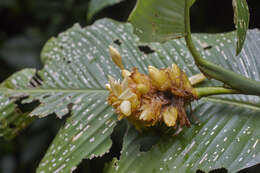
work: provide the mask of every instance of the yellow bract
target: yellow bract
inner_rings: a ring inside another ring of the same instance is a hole
[[[172,106],[173,107],[168,107],[164,110],[162,114],[163,116],[163,120],[165,124],[169,127],[171,127],[175,126],[178,115],[178,112],[176,108]]]
[[[120,54],[114,47],[110,46],[109,47],[109,51],[113,61],[121,70],[124,69],[123,63],[122,62],[122,58]]]

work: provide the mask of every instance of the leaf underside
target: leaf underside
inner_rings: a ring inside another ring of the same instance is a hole
[[[82,159],[100,156],[109,151],[111,144],[110,136],[116,123],[116,118],[110,106],[106,104],[107,92],[104,88],[108,74],[117,79],[121,76],[120,71],[112,62],[108,52],[108,46],[112,45],[119,50],[123,58],[123,63],[128,70],[136,66],[142,73],[146,73],[148,65],[153,65],[159,68],[170,66],[174,62],[190,76],[199,72],[186,48],[184,40],[175,40],[163,44],[153,43],[145,45],[154,53],[148,53],[140,47],[146,47],[139,42],[137,36],[133,35],[133,29],[130,24],[121,24],[104,18],[89,27],[83,28],[77,24],[57,37],[49,40],[42,51],[42,60],[45,64],[43,69],[34,74],[28,75],[29,83],[26,88],[21,87],[23,81],[18,74],[10,83],[9,91],[4,88],[0,90],[6,100],[13,101],[19,100],[23,104],[35,101],[41,103],[28,115],[43,117],[53,113],[61,118],[69,113],[65,124],[56,136],[39,166],[36,172],[67,172],[75,169]],[[233,106],[232,100],[223,105],[200,101],[194,106],[195,114],[199,118],[200,125],[195,125],[190,129],[186,129],[178,136],[174,138],[163,138],[148,152],[140,152],[138,139],[142,140],[142,135],[132,129],[126,134],[121,159],[117,164],[118,168],[111,167],[112,172],[116,170],[120,172],[129,171],[143,172],[146,168],[141,163],[155,159],[161,162],[149,165],[148,170],[166,170],[170,172],[177,169],[189,171],[198,169],[209,170],[224,166],[232,172],[258,163],[260,158],[259,151],[259,118],[257,110],[246,107]],[[256,58],[259,53],[259,31],[255,30],[249,32],[246,44],[239,57],[235,57],[234,46],[235,33],[210,35],[204,34],[193,35],[193,38],[202,55],[207,59],[246,76],[259,80],[259,70],[260,60]],[[259,97],[237,96],[227,96],[238,101],[258,103]],[[202,85],[218,85],[218,82],[212,81]],[[129,158],[126,153],[135,153]],[[221,96],[218,100],[224,100]],[[161,145],[164,149],[158,149]],[[239,153],[233,155],[234,151]]]

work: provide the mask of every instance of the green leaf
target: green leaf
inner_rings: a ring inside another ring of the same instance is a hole
[[[89,3],[88,12],[87,17],[89,21],[93,16],[93,15],[101,10],[106,7],[109,6],[122,2],[124,0],[91,0]]]
[[[16,73],[7,79],[2,83],[0,85],[0,136],[2,136],[9,140],[14,138],[14,137],[18,135],[18,133],[30,124],[30,123],[34,118],[28,116],[28,112],[24,112],[24,111],[20,109],[16,102],[20,102],[14,98],[8,98],[3,92],[8,90],[11,89],[16,89],[20,88],[21,89],[26,88],[29,82],[35,73],[35,70],[31,69],[25,69],[21,71]],[[15,97],[15,95],[12,96]]]
[[[162,1],[154,0],[138,0],[135,8],[129,17],[129,21],[133,24],[134,28],[134,33],[140,37],[141,41],[148,42],[161,42],[169,40],[175,38],[179,38],[185,36],[184,18],[184,14],[185,0],[166,0]]]
[[[247,30],[249,25],[249,11],[248,7],[247,2],[246,0],[233,0],[232,3],[234,11],[234,21],[237,31],[237,41],[236,54],[238,55],[241,51],[243,47],[244,42],[246,37]]]
[[[195,0],[190,0],[190,1],[189,4],[190,2],[190,7],[197,1]]]
[[[110,136],[116,123],[115,114],[114,116],[110,106],[104,104],[106,101],[106,96],[98,93],[86,95],[81,101],[81,104],[73,108],[71,112],[72,116],[68,118],[64,126],[59,131],[41,162],[36,172],[50,172],[67,172],[73,170],[80,163],[82,159],[87,158],[93,159],[91,158],[102,156],[103,154],[108,152],[113,142],[110,140]]]
[[[186,128],[177,136],[163,136],[161,135],[148,138],[146,134],[141,134],[132,128],[129,130],[124,139],[122,154],[119,161],[114,160],[106,168],[105,172],[116,172],[120,173],[131,172],[139,173],[162,172],[194,172],[198,169],[208,172],[210,170],[224,167],[230,172],[236,172],[244,168],[252,166],[260,162],[260,126],[260,111],[260,101],[259,97],[238,95],[229,95],[227,96],[205,98],[193,104],[194,114],[197,118],[200,124],[194,124],[191,129]],[[260,33],[257,29],[249,32],[244,49],[238,58],[235,55],[233,41],[236,37],[235,32],[224,34],[214,34],[216,35],[201,34],[193,35],[193,39],[196,45],[203,57],[241,74],[259,81],[260,71],[259,69],[260,61],[258,57],[260,41],[256,38],[260,38]],[[160,67],[170,66],[173,62],[179,65],[188,75],[195,74],[198,70],[194,63],[190,54],[185,46],[185,42],[182,38],[181,40],[173,40],[164,44],[153,43],[148,45],[157,53],[150,54],[142,62],[147,65],[150,64]],[[140,146],[147,147],[147,143],[154,143],[151,139],[159,139],[159,141],[148,152],[140,151]],[[206,82],[201,86],[216,85],[221,83],[214,81]]]

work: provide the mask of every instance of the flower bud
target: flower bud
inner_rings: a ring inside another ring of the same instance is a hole
[[[140,120],[144,120],[145,121],[149,119],[150,114],[151,114],[149,109],[145,109],[141,114],[139,118]]]
[[[110,84],[105,84],[106,89],[110,91],[112,91],[111,88]]]
[[[131,74],[128,70],[123,69],[122,72],[123,79],[124,78],[129,77]]]
[[[142,94],[146,94],[149,90],[149,86],[147,86],[144,84],[138,84],[137,86],[137,90]]]
[[[166,72],[162,70],[158,70],[158,69],[152,66],[149,66],[148,68],[150,79],[151,77],[152,83],[158,88],[156,89],[163,90],[167,90],[170,85],[168,77]]]
[[[122,70],[124,69],[124,66],[122,62],[122,58],[120,54],[114,47],[110,46],[109,47],[110,56],[111,56],[114,63]]]
[[[110,86],[113,93],[117,96],[119,96],[121,94],[122,90],[122,88],[119,82],[115,80],[112,76],[108,75],[109,81]]]
[[[120,109],[121,113],[125,115],[126,116],[130,116],[131,114],[131,105],[130,101],[126,100],[124,100],[120,105]]]
[[[172,64],[172,66],[171,70],[170,75],[169,75],[171,80],[173,81],[176,86],[180,86],[181,80],[181,74],[182,76],[181,71],[179,68],[176,64]]]
[[[163,120],[168,127],[172,127],[175,126],[178,115],[178,112],[176,108],[172,106],[167,108],[166,108],[162,114],[163,118]]]

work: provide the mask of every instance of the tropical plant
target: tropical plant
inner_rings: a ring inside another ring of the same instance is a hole
[[[96,21],[93,25],[84,28],[77,24],[47,42],[42,50],[41,57],[44,67],[38,71],[34,69],[24,69],[12,75],[0,85],[0,134],[7,139],[12,139],[37,118],[41,118],[49,115],[63,118],[67,115],[65,123],[60,129],[38,167],[36,172],[69,172],[75,170],[80,162],[84,159],[91,159],[102,156],[110,151],[112,144],[111,136],[117,123],[124,125],[113,133],[124,133],[122,149],[120,158],[115,158],[105,166],[104,172],[195,172],[199,169],[205,171],[221,168],[225,168],[230,172],[236,172],[242,169],[258,164],[260,160],[260,132],[259,103],[260,88],[259,75],[260,31],[251,29],[247,32],[249,20],[249,14],[246,0],[233,0],[234,16],[237,31],[228,33],[214,34],[191,34],[190,27],[190,8],[196,0],[167,0],[163,1],[151,0],[138,0],[135,8],[129,18],[130,23],[120,23],[107,18]],[[120,54],[124,68],[131,70],[134,66],[142,73],[147,74],[149,64],[158,68],[166,68],[176,63],[189,77],[201,72],[210,79],[194,86],[199,100],[191,103],[194,112],[189,112],[189,119],[193,122],[191,128],[185,128],[178,134],[174,136],[160,133],[140,133],[126,121],[118,121],[115,111],[107,102],[109,92],[105,87],[109,80],[109,75],[116,79],[121,79],[121,70],[114,63],[109,52],[109,46],[114,47]],[[88,18],[103,7],[119,2],[114,0],[98,1],[92,0],[90,5],[91,11]],[[33,103],[33,109],[28,110],[21,107],[29,103]],[[125,125],[127,129],[124,134]]]

